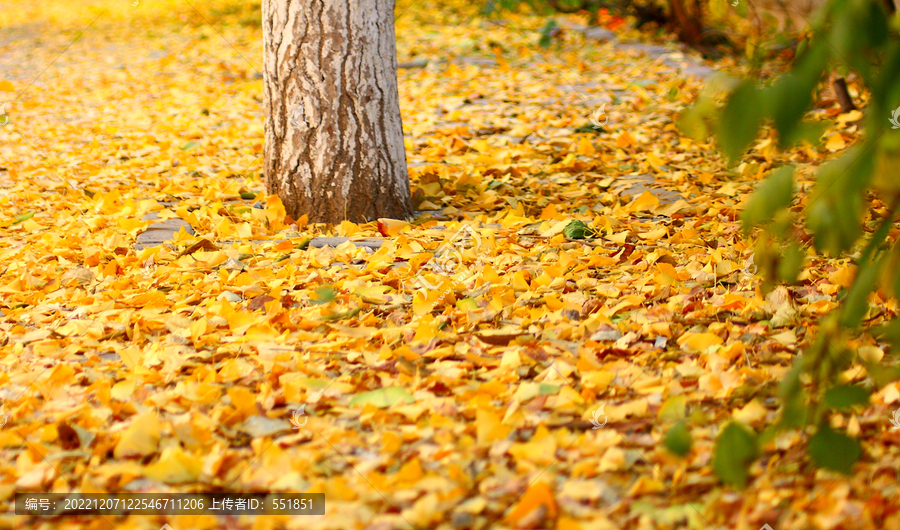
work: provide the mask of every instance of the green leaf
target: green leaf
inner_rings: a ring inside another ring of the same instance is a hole
[[[546,24],[541,31],[541,36],[539,40],[539,45],[543,48],[548,48],[552,41],[554,35],[559,26],[555,20],[551,18]]]
[[[757,455],[756,434],[750,429],[735,421],[731,421],[723,429],[716,441],[713,458],[713,468],[722,481],[742,488],[746,485],[749,474],[749,467]]]
[[[792,368],[782,380],[779,387],[779,393],[782,400],[787,400],[802,393],[802,385],[800,379],[804,366],[804,360],[803,356],[795,358]]]
[[[878,340],[885,340],[892,343],[891,344],[896,348],[900,347],[900,319],[893,319],[882,325],[873,328],[869,328],[869,333]]]
[[[476,300],[471,298],[466,298],[456,302],[456,307],[461,310],[466,311],[477,311],[479,308],[478,304]]]
[[[800,428],[806,425],[808,416],[808,409],[802,394],[798,394],[784,401],[782,407],[780,421],[781,426],[788,429],[796,428]]]
[[[755,191],[750,198],[745,209],[741,214],[742,227],[745,233],[749,233],[750,229],[770,221],[774,216],[776,212],[791,205],[793,194],[793,166],[787,165],[777,169]]]
[[[27,213],[18,215],[15,219],[11,226],[25,221],[26,220],[30,219],[34,216],[34,212],[29,212]]]
[[[781,282],[787,284],[793,284],[796,280],[800,273],[802,268],[804,258],[804,254],[800,247],[795,243],[791,243],[787,248],[778,264],[778,277]]]
[[[824,398],[826,405],[833,409],[843,410],[855,405],[868,405],[870,392],[864,387],[857,385],[840,385],[831,388],[826,392]]]
[[[828,128],[825,122],[819,122],[799,121],[791,131],[790,136],[785,138],[785,142],[790,145],[805,142],[815,147],[822,145],[822,137]]]
[[[295,245],[295,249],[299,250],[303,250],[307,249],[312,239],[311,237],[306,237],[301,239],[299,243]]]
[[[196,147],[200,144],[194,141],[190,141],[186,143],[181,147],[182,152]]]
[[[593,236],[594,234],[593,230],[588,227],[585,223],[579,220],[573,220],[564,228],[563,233],[568,239],[584,239],[589,236]]]
[[[558,394],[561,388],[559,385],[555,385],[545,384],[541,383],[539,389],[539,395],[554,395]]]
[[[332,287],[328,286],[323,286],[316,289],[315,293],[317,298],[311,300],[310,302],[315,305],[321,305],[330,302],[335,299],[336,295],[336,291]]]
[[[744,81],[730,96],[722,112],[719,123],[717,138],[724,155],[731,161],[737,161],[750,144],[756,137],[764,116],[765,103],[762,99],[760,91],[753,82]]]
[[[863,192],[874,174],[873,156],[866,156],[867,149],[854,146],[838,159],[830,162],[820,169],[816,177],[817,181],[810,199],[807,215],[807,225],[813,233],[815,249],[821,253],[837,255],[849,249],[863,233],[861,224],[865,208]]]
[[[692,445],[692,437],[685,423],[679,422],[669,430],[664,440],[664,446],[672,453],[679,456],[685,456],[690,452]]]
[[[591,123],[586,124],[579,127],[574,130],[577,133],[598,134],[608,132],[605,128],[596,126]]]
[[[881,388],[900,379],[900,368],[896,367],[889,367],[885,366],[881,363],[866,363],[867,373],[874,383],[876,388]]]
[[[381,408],[387,408],[401,401],[407,404],[415,403],[415,398],[409,394],[406,389],[399,387],[388,387],[358,394],[350,402],[349,406],[362,406],[369,404]]]
[[[251,200],[256,198],[257,194],[257,193],[246,191],[241,191],[240,194],[241,199],[246,200]]]
[[[361,312],[361,308],[358,307],[347,311],[330,314],[322,318],[322,320],[331,322],[343,320],[352,318],[357,316]]]
[[[821,425],[814,436],[810,438],[807,450],[817,466],[839,472],[848,475],[853,463],[861,456],[861,447],[857,441],[842,433],[833,430],[826,425]]]
[[[797,64],[790,73],[782,77],[771,86],[763,91],[762,99],[771,102],[771,116],[779,135],[779,147],[786,148],[795,137],[795,131],[812,102],[812,94],[826,66],[829,55],[829,51],[827,43],[820,40],[814,43],[807,53],[800,57]]]
[[[687,136],[698,142],[706,143],[711,133],[711,124],[714,120],[717,110],[711,97],[699,98],[693,105],[684,110],[679,117],[677,124],[679,129]]]

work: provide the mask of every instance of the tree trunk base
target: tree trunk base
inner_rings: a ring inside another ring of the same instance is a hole
[[[266,117],[265,170],[267,192],[279,195],[289,216],[297,218],[307,214],[309,221],[336,224],[342,221],[369,222],[381,217],[409,218],[412,211],[397,87],[393,0],[371,0],[364,2],[348,2],[344,0],[264,0],[263,7],[265,113]]]

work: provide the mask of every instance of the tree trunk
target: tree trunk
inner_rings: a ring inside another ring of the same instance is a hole
[[[839,77],[833,81],[832,86],[836,97],[840,105],[842,113],[847,113],[857,109],[849,93],[846,81],[843,77]]]
[[[693,1],[693,13],[690,7],[689,0],[669,0],[670,7],[675,30],[680,40],[688,45],[695,46],[700,43],[703,32],[702,9],[700,1]]]
[[[381,217],[404,218],[411,216],[412,210],[399,105],[394,24],[394,0],[263,0],[265,143],[265,170],[267,191],[281,197],[289,216],[298,218],[305,213],[311,222],[338,223],[343,220],[366,222]]]

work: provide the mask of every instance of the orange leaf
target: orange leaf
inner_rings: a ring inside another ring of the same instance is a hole
[[[542,506],[546,509],[546,517],[549,519],[555,519],[558,510],[552,490],[546,483],[540,482],[531,485],[521,498],[514,509],[506,516],[506,520],[511,524],[515,524],[532,512]]]
[[[400,234],[405,229],[409,228],[411,224],[407,222],[399,220],[384,218],[377,219],[377,227],[379,232],[386,237],[394,237]]]
[[[632,136],[625,130],[618,138],[616,143],[616,147],[621,148],[629,147],[635,145],[636,143]]]

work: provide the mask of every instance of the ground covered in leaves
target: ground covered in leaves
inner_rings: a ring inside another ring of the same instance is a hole
[[[761,430],[777,417],[777,383],[853,274],[845,262],[808,255],[802,284],[761,296],[750,241],[741,237],[736,219],[746,196],[771,167],[787,160],[797,165],[805,188],[814,167],[855,140],[855,119],[824,98],[817,115],[831,124],[823,145],[779,154],[769,139],[756,144],[747,163],[728,169],[712,145],[693,143],[676,129],[676,116],[696,95],[702,82],[642,53],[563,30],[546,49],[537,46],[542,19],[478,16],[473,12],[410,2],[397,5],[399,61],[418,65],[400,71],[401,104],[418,219],[402,222],[316,226],[287,218],[277,198],[262,193],[261,35],[253,8],[220,2],[98,0],[79,4],[6,2],[0,35],[0,103],[7,103],[8,123],[0,129],[0,396],[6,421],[0,435],[0,526],[38,528],[290,528],[557,528],[570,530],[645,528],[898,528],[897,435],[888,420],[900,392],[888,385],[864,413],[834,418],[862,441],[867,453],[847,477],[809,467],[799,433],[768,442],[744,492],[721,485],[711,468],[711,451],[719,426],[733,416]],[[326,493],[326,516],[216,518],[210,516],[27,519],[10,512],[14,491],[289,491]],[[150,213],[192,225],[168,245],[138,249]],[[693,439],[686,457],[672,455],[661,441],[680,420]],[[383,239],[380,248],[308,245],[317,235]],[[860,343],[866,359],[884,355],[877,343]],[[637,38],[624,24],[610,22],[623,40]],[[564,230],[576,219],[588,230]]]

